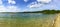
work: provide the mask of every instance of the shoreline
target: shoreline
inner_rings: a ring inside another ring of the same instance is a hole
[[[60,13],[58,14],[57,15],[53,22],[53,27],[60,27]]]

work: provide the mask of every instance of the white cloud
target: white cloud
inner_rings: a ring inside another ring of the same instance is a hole
[[[33,8],[39,8],[43,6],[44,5],[46,4],[44,3],[49,3],[53,0],[38,0],[34,2],[33,2],[26,7]]]
[[[4,6],[0,6],[0,12],[4,12],[6,9]]]
[[[47,3],[51,2],[53,0],[37,0],[38,2]]]
[[[28,2],[28,0],[24,0],[24,2]]]
[[[36,2],[32,2],[32,3],[27,6],[27,7],[32,8],[38,8],[44,5]]]
[[[0,12],[20,12],[19,8],[15,7],[17,6],[12,6],[4,7],[2,4],[0,7]]]
[[[20,8],[19,8],[16,6],[5,6],[4,7],[3,2],[4,1],[0,0],[0,12],[20,12]],[[14,0],[8,0],[8,3],[11,4],[16,4]]]
[[[18,7],[14,6],[8,6],[7,8],[7,12],[20,12],[20,9]]]
[[[56,6],[58,5],[51,5],[51,9],[56,9]]]
[[[8,0],[8,3],[11,4],[15,4],[17,3],[13,0]]]
[[[42,6],[44,4],[33,4],[35,5],[30,5],[30,8],[38,8]]]
[[[0,5],[3,4],[2,1],[3,0],[0,0]]]

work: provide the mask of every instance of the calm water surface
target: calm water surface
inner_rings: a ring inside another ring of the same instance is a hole
[[[52,27],[53,23],[53,21],[55,18],[56,14],[48,14],[36,13],[0,13],[0,27]]]

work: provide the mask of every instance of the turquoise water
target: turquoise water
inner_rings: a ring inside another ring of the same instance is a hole
[[[53,25],[53,21],[55,18],[56,14],[48,14],[36,13],[0,13],[0,27],[52,27],[53,26],[52,23]]]

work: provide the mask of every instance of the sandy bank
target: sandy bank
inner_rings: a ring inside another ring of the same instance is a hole
[[[53,27],[60,27],[60,13],[58,14],[57,14],[55,19],[54,22]]]

